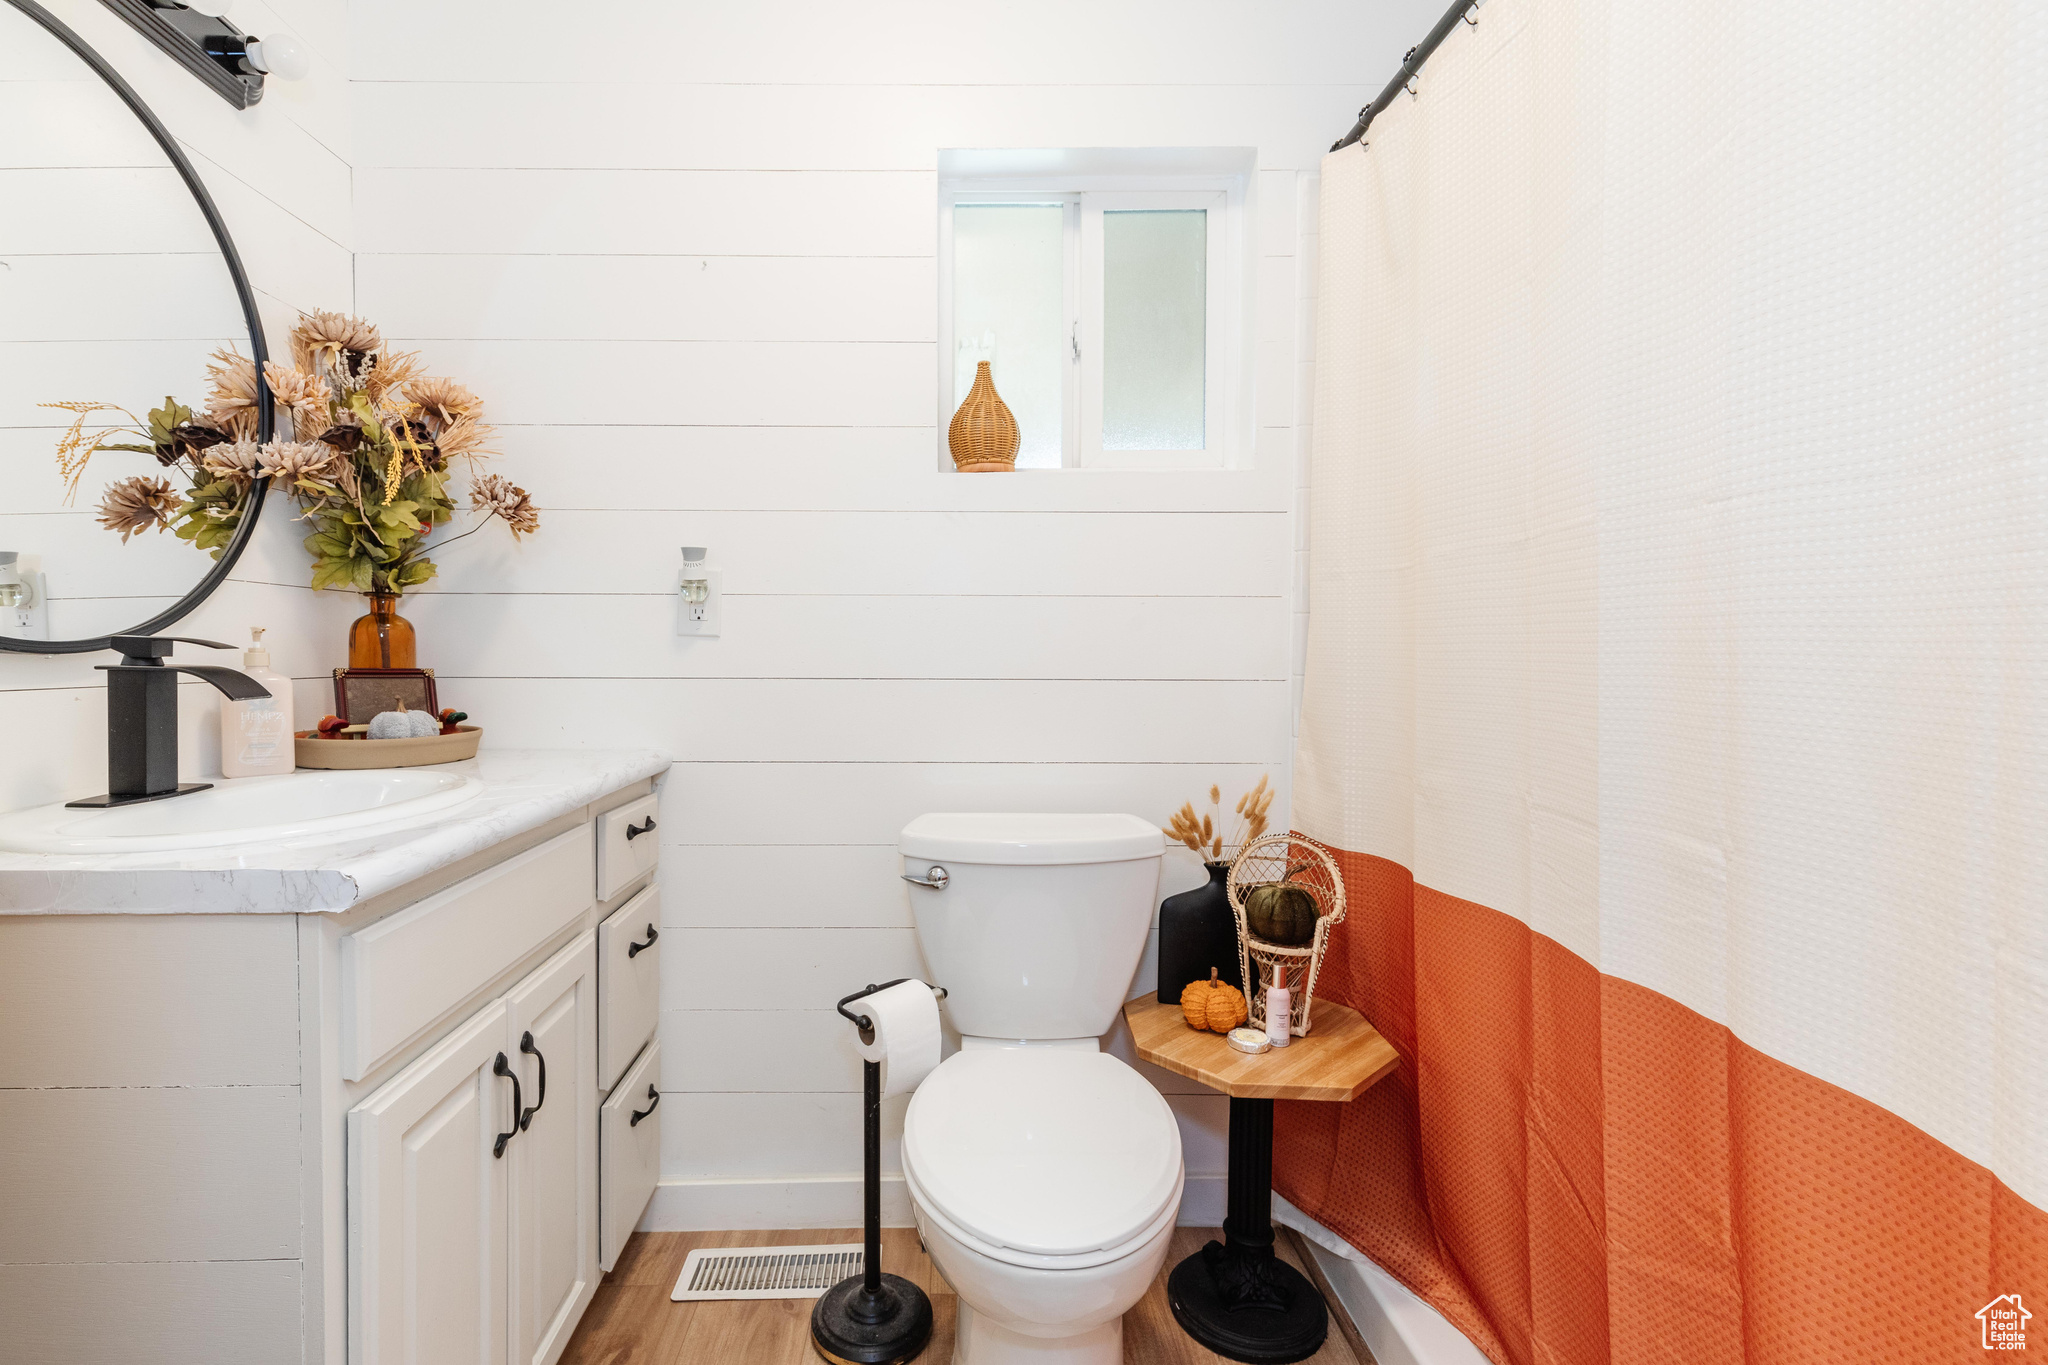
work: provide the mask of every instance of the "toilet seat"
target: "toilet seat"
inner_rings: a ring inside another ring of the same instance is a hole
[[[966,1249],[995,1262],[1027,1270],[1078,1271],[1104,1266],[1146,1249],[1162,1231],[1170,1231],[1177,1219],[1184,1180],[1177,1180],[1173,1196],[1151,1223],[1121,1244],[1093,1251],[1066,1255],[1031,1254],[989,1243],[973,1235],[938,1211],[913,1174],[906,1167],[905,1178],[913,1203],[923,1218]]]
[[[1107,1054],[1057,1049],[963,1051],[949,1059],[917,1088],[904,1123],[903,1165],[914,1199],[963,1241],[999,1260],[1042,1268],[1106,1263],[1141,1245],[1176,1214],[1183,1177],[1178,1127],[1163,1097],[1135,1071]]]

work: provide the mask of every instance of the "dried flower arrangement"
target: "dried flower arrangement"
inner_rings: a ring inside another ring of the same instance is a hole
[[[218,557],[238,526],[244,497],[256,479],[267,479],[298,502],[312,530],[303,543],[313,559],[312,585],[395,595],[429,580],[438,572],[424,545],[434,527],[451,521],[456,507],[446,488],[453,459],[475,462],[487,455],[490,435],[478,397],[453,380],[427,375],[414,353],[387,351],[375,325],[340,313],[304,313],[290,335],[292,365],[265,362],[262,373],[291,437],[257,444],[259,380],[254,362],[227,348],[213,353],[207,407],[199,414],[169,398],[143,422],[116,405],[91,401],[43,404],[72,412],[75,420],[58,443],[58,462],[73,497],[90,456],[103,449],[151,453],[165,470],[177,469],[189,485],[182,494],[164,477],[134,476],[109,484],[98,507],[100,523],[127,539],[146,530],[168,530]],[[538,512],[526,491],[493,474],[472,479],[468,500],[480,521],[502,520],[517,539],[538,529]],[[87,430],[98,413],[119,413],[127,422]],[[147,444],[112,439],[132,434]]]
[[[1163,832],[1209,861],[1223,861],[1224,849],[1241,849],[1264,834],[1274,793],[1268,786],[1268,777],[1262,774],[1256,785],[1240,797],[1234,808],[1238,823],[1228,839],[1223,836],[1219,786],[1213,784],[1209,791],[1210,811],[1198,816],[1191,801],[1173,814]]]

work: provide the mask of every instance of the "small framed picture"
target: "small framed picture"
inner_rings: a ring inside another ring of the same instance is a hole
[[[402,701],[405,710],[438,714],[439,708],[433,671],[425,669],[336,668],[334,672],[335,714],[347,725],[366,724],[378,713],[397,710]]]

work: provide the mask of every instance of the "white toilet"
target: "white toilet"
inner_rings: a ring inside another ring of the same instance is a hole
[[[929,814],[905,827],[899,844],[921,945],[932,980],[948,989],[947,1011],[962,1036],[962,1051],[941,1064],[914,1092],[905,1123],[901,1163],[926,1251],[960,1299],[954,1360],[961,1365],[1114,1365],[1122,1360],[1122,1319],[1159,1273],[1175,1225],[1184,1177],[1178,1128],[1163,1097],[1130,1067],[1098,1050],[1098,1039],[1113,1023],[1146,945],[1164,841],[1159,828],[1130,815]]]

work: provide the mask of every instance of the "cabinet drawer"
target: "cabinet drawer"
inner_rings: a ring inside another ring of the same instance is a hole
[[[660,1174],[660,1112],[659,1108],[660,1044],[650,1041],[600,1110],[600,1270],[611,1271],[654,1191]]]
[[[591,841],[588,829],[580,826],[340,940],[341,1062],[344,1078],[357,1080],[445,1012],[566,927],[592,904]]]
[[[660,982],[660,904],[658,887],[649,886],[604,920],[598,930],[599,974],[599,1089],[609,1091],[654,1032],[658,1017]]]
[[[597,900],[606,901],[617,895],[640,876],[652,870],[658,861],[659,838],[656,829],[658,795],[649,795],[602,813],[596,817],[597,881]]]

